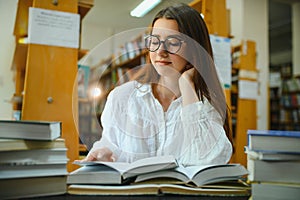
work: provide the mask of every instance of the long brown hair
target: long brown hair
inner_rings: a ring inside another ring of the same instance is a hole
[[[207,27],[199,12],[185,4],[178,4],[166,8],[157,13],[152,22],[152,26],[153,28],[155,21],[161,18],[176,20],[179,28],[179,31],[188,38],[188,51],[186,60],[188,61],[190,66],[196,68],[194,76],[195,89],[200,100],[203,101],[206,97],[219,113],[224,122],[223,126],[227,136],[232,143],[232,134],[229,122],[229,118],[230,110],[226,103],[225,95],[219,80],[213,60],[213,52]],[[147,64],[146,69],[147,71],[145,75],[139,79],[140,82],[145,83],[150,83],[157,82],[159,75],[151,64]]]

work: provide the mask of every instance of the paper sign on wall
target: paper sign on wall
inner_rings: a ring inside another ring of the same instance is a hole
[[[239,98],[244,99],[248,99],[255,100],[257,99],[258,91],[258,82],[254,81],[240,80],[238,83],[238,90]]]
[[[231,86],[231,50],[230,39],[228,38],[212,35],[210,35],[210,40],[212,45],[213,51],[214,60],[216,67],[217,72],[221,82],[225,87],[226,88],[230,88]]]
[[[66,12],[56,11],[31,7],[29,10],[29,14],[28,37],[28,42],[34,44],[40,44],[45,45],[66,47],[73,48],[79,48],[79,38],[80,18],[79,14],[70,13]]]

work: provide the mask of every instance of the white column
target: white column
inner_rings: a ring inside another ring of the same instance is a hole
[[[269,112],[268,107],[268,90],[269,70],[269,66],[268,29],[268,0],[242,0],[238,1],[234,0],[227,0],[227,8],[229,8],[231,13],[231,33],[234,37],[233,42],[238,43],[242,40],[252,40],[256,42],[257,60],[256,66],[259,71],[259,76],[258,80],[259,84],[259,95],[257,101],[257,129],[268,129],[268,116]]]
[[[292,5],[292,51],[293,69],[293,75],[300,75],[300,3],[295,3],[293,4]]]

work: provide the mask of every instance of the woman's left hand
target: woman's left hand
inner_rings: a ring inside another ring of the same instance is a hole
[[[179,79],[179,86],[182,93],[182,90],[189,88],[191,89],[190,87],[194,88],[193,77],[194,77],[195,69],[196,68],[192,68],[188,70],[184,72],[183,72]]]
[[[199,99],[195,90],[195,86],[193,80],[194,75],[195,71],[195,68],[191,68],[183,73],[179,79],[179,85],[180,91],[182,95],[183,99],[183,106],[199,101]]]

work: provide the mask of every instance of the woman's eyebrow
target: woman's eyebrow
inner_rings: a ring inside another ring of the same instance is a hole
[[[170,35],[166,35],[165,39],[166,38],[175,37],[175,38],[182,39],[182,36],[179,34],[172,34]],[[159,38],[162,36],[158,34],[150,34]]]

